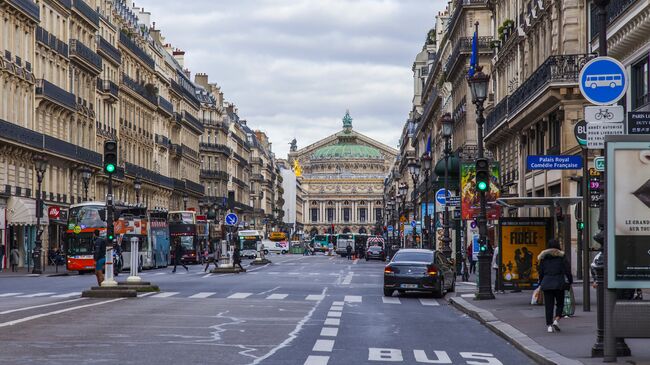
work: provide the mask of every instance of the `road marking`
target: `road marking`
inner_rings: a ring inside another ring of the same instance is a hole
[[[335,306],[333,305],[330,309],[330,311],[342,311],[343,309],[343,307],[341,306]]]
[[[198,293],[193,295],[189,297],[190,299],[207,298],[218,293],[214,292],[200,292]]]
[[[82,300],[84,300],[87,298],[76,298],[78,299],[74,299],[65,301],[50,303],[39,305],[27,307],[24,307],[16,309],[0,312],[0,315],[4,314],[8,314],[17,312],[29,310],[33,309],[62,304],[74,302]]]
[[[401,304],[401,302],[399,298],[395,297],[387,297],[383,296],[382,299],[383,303],[388,304]]]
[[[73,292],[69,293],[56,295],[50,296],[53,298],[67,298],[75,296],[77,296],[81,295],[81,292]]]
[[[382,348],[369,348],[368,362],[369,361],[403,362],[404,360],[402,355],[402,351],[398,349]]]
[[[346,303],[343,301],[334,301],[332,305],[338,306],[342,306]]]
[[[330,311],[329,313],[328,311],[327,317],[329,317],[340,318],[342,314],[342,312],[338,312]]]
[[[428,299],[420,298],[419,300],[423,306],[439,306],[439,302],[433,299]]]
[[[318,356],[310,355],[305,362],[304,365],[327,365],[329,360],[329,356]]]
[[[473,293],[469,293],[471,294],[461,294],[460,296],[464,298],[471,298],[475,297],[475,294]]]
[[[79,309],[101,305],[111,303],[118,301],[124,300],[126,298],[119,298],[106,301],[94,303],[73,307],[63,309],[51,312],[40,314],[19,319],[7,322],[0,323],[0,328],[10,326],[40,318],[63,313]]]
[[[25,295],[21,295],[17,297],[21,298],[30,298],[46,296],[55,294],[57,293],[49,292],[42,292],[40,293],[31,294]]]
[[[354,272],[349,272],[343,280],[342,283],[342,285],[350,285],[354,275]]]
[[[345,302],[354,303],[361,303],[362,301],[362,297],[360,296],[345,295],[344,300]]]
[[[320,294],[321,295],[313,294],[312,295],[308,295],[305,300],[319,301],[324,299],[324,295]]]
[[[272,294],[265,298],[267,299],[280,300],[284,299],[289,295],[287,294]]]
[[[177,294],[179,294],[179,292],[164,292],[152,296],[152,298],[167,298],[173,296]]]
[[[327,318],[324,323],[324,325],[339,326],[340,324],[340,319],[338,318]]]
[[[325,352],[332,352],[335,341],[333,340],[328,340],[318,339],[313,347],[312,351]]]
[[[277,275],[281,273],[278,272],[268,272],[269,275]]]
[[[167,273],[163,272],[160,272],[151,274],[153,276],[165,275]]]
[[[267,294],[271,292],[275,291],[275,290],[280,288],[280,286],[277,286],[273,288],[262,292],[258,293],[258,295],[262,295]]]
[[[359,260],[360,259],[355,259],[353,262],[353,264],[358,264]]]
[[[19,295],[24,293],[3,293],[5,294],[0,294],[0,297],[7,297]]]
[[[213,274],[211,273],[209,273],[201,277],[203,278],[207,278],[213,276]]]
[[[148,292],[146,293],[138,293],[138,298],[141,298],[156,294],[158,293],[154,292]]]
[[[236,293],[227,297],[227,299],[244,299],[252,295],[252,293]]]
[[[332,337],[336,337],[338,333],[338,328],[334,327],[323,327],[321,331],[320,336]]]

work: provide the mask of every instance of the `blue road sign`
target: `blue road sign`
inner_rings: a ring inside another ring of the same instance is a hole
[[[579,85],[582,95],[590,102],[597,105],[610,105],[619,101],[625,94],[629,85],[627,74],[624,66],[616,59],[609,57],[598,57],[591,60],[582,68],[579,78]]]
[[[451,198],[451,194],[448,190],[445,195],[445,189],[439,189],[436,193],[435,198],[436,196],[436,201],[441,205],[445,205],[446,203],[447,197]]]
[[[417,224],[415,220],[414,220],[412,222],[411,220],[411,225],[414,229],[415,228]]]
[[[394,229],[392,225],[390,225],[387,227],[387,231],[390,233],[392,233]]]
[[[230,213],[226,215],[225,221],[226,225],[237,225],[238,221],[238,216],[234,213]]]
[[[583,165],[582,156],[568,155],[560,155],[556,156],[552,155],[529,155],[527,158],[527,168],[530,170],[558,170],[581,169]]]

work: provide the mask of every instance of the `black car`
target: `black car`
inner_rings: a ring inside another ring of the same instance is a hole
[[[384,296],[391,296],[396,289],[400,294],[408,291],[431,292],[437,297],[441,297],[446,292],[455,292],[455,273],[451,262],[444,257],[439,251],[435,251],[422,249],[401,249],[394,256],[384,270]]]
[[[365,256],[366,260],[367,261],[371,259],[378,259],[384,261],[386,260],[386,256],[385,252],[382,247],[378,246],[372,246],[367,249]]]

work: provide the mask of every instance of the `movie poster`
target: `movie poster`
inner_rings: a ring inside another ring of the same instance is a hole
[[[551,235],[553,222],[551,218],[529,218],[503,218],[499,220],[501,234],[500,245],[500,271],[504,289],[535,289],[538,284],[538,255],[544,250]]]
[[[470,220],[475,218],[479,215],[480,207],[480,199],[475,187],[476,183],[476,171],[475,162],[463,162],[460,167],[461,171],[461,216],[463,220]],[[497,220],[500,215],[500,207],[496,204],[496,200],[500,197],[500,190],[498,184],[500,173],[499,164],[494,162],[491,165],[491,173],[490,190],[486,192],[487,210],[487,220]]]

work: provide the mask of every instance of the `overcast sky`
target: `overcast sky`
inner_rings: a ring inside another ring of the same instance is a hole
[[[354,129],[395,148],[403,123],[407,119],[413,97],[412,61],[421,49],[429,29],[433,27],[436,15],[447,2],[442,0],[141,0],[136,3],[152,13],[152,18],[169,43],[186,51],[186,66],[194,73],[209,73],[210,81],[220,84],[226,100],[236,104],[241,118],[246,119],[251,128],[265,130],[273,143],[273,150],[279,158],[286,158],[288,144],[295,136],[301,148],[340,130],[346,109],[351,111]]]

